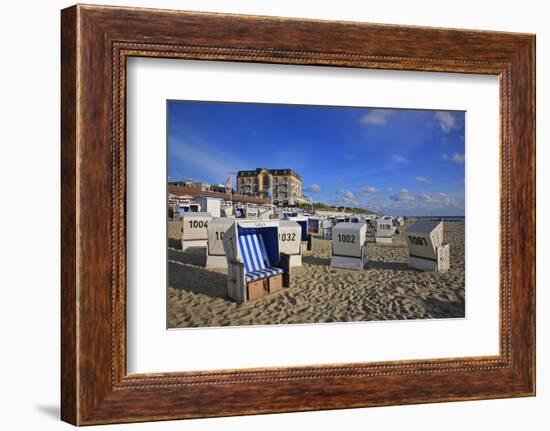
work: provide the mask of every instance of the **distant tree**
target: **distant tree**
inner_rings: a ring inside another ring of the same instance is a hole
[[[359,214],[376,214],[376,212],[366,208],[352,207],[339,207],[334,206],[321,202],[316,202],[312,204],[300,204],[299,208],[310,209],[313,207],[315,209],[323,210],[336,211],[341,208],[345,211],[351,212]]]

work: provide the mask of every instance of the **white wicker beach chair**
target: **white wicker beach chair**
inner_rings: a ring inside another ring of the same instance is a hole
[[[237,206],[236,208],[235,206],[235,217],[238,218],[245,218],[245,208],[241,206]]]
[[[410,225],[406,232],[409,254],[408,265],[413,268],[425,271],[447,271],[450,267],[450,245],[444,243],[443,236],[443,222],[431,220],[420,220]]]
[[[234,210],[233,206],[229,205],[224,205],[226,206],[222,206],[221,211],[221,216],[224,217],[233,217],[234,215]]]
[[[368,256],[368,252],[366,240],[366,233],[367,227],[365,223],[357,223],[346,222],[335,225],[332,229],[332,247],[331,266],[348,269],[362,270],[366,264]]]
[[[208,242],[206,250],[206,269],[222,269],[227,268],[227,260],[225,254],[223,243],[223,238],[225,234],[230,228],[234,222],[234,217],[217,217],[219,218],[214,218],[209,222],[207,230],[208,236]]]
[[[377,219],[375,222],[375,243],[390,244],[392,243],[392,237],[396,230],[391,219]]]
[[[228,296],[240,304],[280,290],[284,287],[290,287],[290,255],[279,251],[279,221],[247,221],[243,220],[235,222],[225,234],[223,242],[228,266]]]
[[[207,247],[208,241],[208,223],[212,220],[212,216],[208,213],[196,212],[187,212],[181,217],[182,223],[181,248],[183,251],[191,247]]]
[[[292,220],[279,220],[279,248],[281,252],[290,255],[290,267],[302,266],[302,243],[301,239],[302,231],[302,227],[296,222]]]
[[[309,233],[308,228],[309,221],[308,217],[302,216],[296,216],[294,217],[289,217],[288,220],[294,221],[298,223],[301,227],[301,234],[302,252],[309,250],[311,250],[312,244],[312,235]]]
[[[313,235],[319,235],[320,233],[320,221],[319,217],[315,216],[311,216],[310,218],[309,216],[308,228],[308,232]]]
[[[222,200],[221,198],[202,195],[196,196],[196,200],[199,205],[202,212],[208,212],[213,217],[221,217],[221,208]]]

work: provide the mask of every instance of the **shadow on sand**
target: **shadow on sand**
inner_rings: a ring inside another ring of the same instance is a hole
[[[398,262],[392,262],[378,261],[368,260],[366,267],[368,269],[391,270],[411,272],[420,272],[415,269],[409,267],[406,263]]]
[[[201,267],[205,268],[206,264],[206,248],[195,247],[197,248],[189,248],[184,251],[168,249],[168,259],[174,261],[185,264]]]
[[[444,301],[434,298],[428,298],[423,300],[427,311],[436,318],[465,318],[465,303],[458,301],[451,301],[453,302]]]
[[[174,249],[181,250],[181,241],[177,239],[172,238],[168,238],[168,247],[172,249]]]
[[[210,271],[205,269],[186,265],[182,265],[171,262],[169,265],[169,286],[176,289],[182,289],[194,293],[203,294],[215,298],[219,298],[228,299],[227,292],[227,275]]]
[[[329,266],[330,264],[330,258],[326,258],[318,257],[311,255],[303,255],[302,258],[302,262],[310,265],[321,266]]]

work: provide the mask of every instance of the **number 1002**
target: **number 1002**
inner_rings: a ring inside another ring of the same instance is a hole
[[[338,234],[338,241],[342,243],[355,243],[355,236],[353,235],[342,234]]]

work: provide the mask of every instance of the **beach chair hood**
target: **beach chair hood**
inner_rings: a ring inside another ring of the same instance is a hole
[[[301,246],[301,239],[302,227],[296,222],[292,220],[281,220],[279,230],[279,248],[281,253],[286,253],[291,255],[300,254]]]
[[[208,233],[208,255],[215,256],[221,256],[225,255],[223,243],[223,239],[225,234],[229,229],[234,222],[234,219],[230,217],[221,217],[217,218],[213,218],[208,225],[207,231]]]
[[[391,219],[380,219],[376,220],[376,236],[379,237],[390,237],[394,234],[395,230],[395,226],[393,224]]]
[[[207,230],[209,222],[212,220],[212,216],[208,213],[204,212],[187,212],[182,217],[183,222],[182,227],[182,238],[184,241],[203,240],[207,240]]]
[[[333,251],[334,256],[356,257],[361,257],[362,253],[362,247],[365,243],[366,237],[366,224],[361,223],[342,222],[344,223],[339,223],[333,227],[332,231]]]
[[[443,221],[423,220],[419,220],[407,228],[406,237],[410,255],[417,257],[433,260],[437,259],[437,248],[443,244]]]
[[[307,217],[303,217],[297,216],[299,217],[289,217],[288,220],[293,221],[297,223],[301,226],[301,240],[303,241],[307,241],[308,239],[308,221],[309,221]]]

